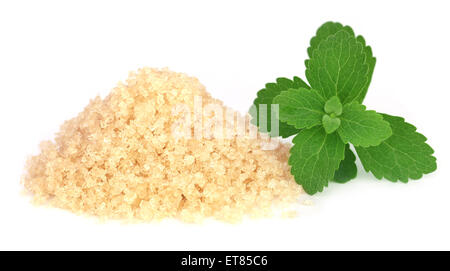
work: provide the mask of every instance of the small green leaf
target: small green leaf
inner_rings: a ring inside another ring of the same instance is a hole
[[[341,121],[341,125],[337,130],[341,138],[345,143],[349,142],[356,146],[368,147],[369,146],[377,146],[392,135],[392,131],[388,122],[383,119],[382,115],[370,110],[366,110],[366,107],[356,102],[344,106],[343,113],[340,117]]]
[[[250,110],[250,114],[252,117],[251,123],[259,127],[261,132],[268,132],[272,137],[276,134],[272,132],[271,117],[271,106],[274,98],[282,92],[291,88],[310,88],[303,80],[298,77],[294,77],[292,80],[285,78],[278,78],[275,83],[268,83],[265,88],[261,90],[257,93],[257,97],[254,101],[254,105],[256,106],[256,110]],[[283,122],[279,122],[279,136],[284,138],[296,134],[299,130],[294,127]],[[260,118],[259,113],[260,105],[266,105],[267,110],[267,114],[266,118],[267,122],[267,131],[263,131],[266,129],[262,129],[263,125],[260,126]]]
[[[357,167],[355,162],[356,158],[353,152],[350,148],[349,144],[346,144],[345,151],[345,156],[344,160],[342,160],[338,169],[335,173],[333,181],[339,183],[345,183],[353,179],[357,176]]]
[[[328,100],[325,104],[325,108],[324,109],[326,113],[330,114],[334,114],[337,116],[341,115],[342,113],[342,105],[338,97],[336,96],[334,96]]]
[[[279,104],[280,112],[279,116],[280,120],[299,129],[312,127],[321,124],[322,117],[325,113],[323,110],[325,103],[324,98],[320,96],[318,92],[315,90],[303,88],[291,89],[281,92],[281,94],[275,97],[273,101],[274,104]]]
[[[406,122],[401,117],[391,116],[386,114],[382,114],[385,121],[389,122],[393,132],[392,136],[383,142],[378,146],[365,148],[361,147],[355,147],[358,155],[366,171],[370,171],[377,179],[385,178],[394,182],[399,181],[407,183],[409,179],[420,179],[423,175],[435,171],[437,167],[436,162],[436,158],[431,155],[435,152],[426,142],[426,137],[416,131],[416,127]]]
[[[331,117],[328,115],[323,115],[322,121],[323,127],[324,127],[327,134],[333,133],[335,131],[340,127],[341,121],[339,118],[335,117]]]
[[[289,165],[291,165],[291,173],[295,178],[296,182],[300,184],[307,193],[311,195],[323,191],[323,188],[327,186],[329,181],[333,179],[335,171],[339,168],[340,163],[344,158],[345,145],[336,133],[331,134],[327,134],[323,127],[317,126],[310,129],[302,129],[299,133],[293,140],[294,146],[290,149]]]

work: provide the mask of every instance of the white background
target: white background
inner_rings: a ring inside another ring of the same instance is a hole
[[[449,132],[448,123],[450,80],[449,1],[278,1],[158,1],[0,1],[0,145],[0,249],[63,249],[228,250],[232,249],[247,250],[408,249],[450,249],[450,217]],[[427,136],[438,160],[438,170],[420,180],[404,184],[379,181],[359,168],[359,177],[345,185],[331,184],[325,192],[312,197],[315,206],[300,206],[300,216],[292,220],[274,219],[250,220],[234,226],[214,221],[196,225],[172,221],[157,223],[126,225],[116,222],[99,223],[94,219],[80,217],[66,211],[32,206],[27,198],[20,194],[19,180],[27,156],[36,152],[39,141],[52,138],[62,121],[75,116],[97,94],[106,95],[117,82],[126,78],[129,71],[143,66],[166,67],[198,77],[211,93],[235,109],[245,112],[251,104],[258,90],[279,76],[304,76],[304,61],[309,40],[321,24],[329,20],[339,21],[353,27],[356,33],[364,36],[373,49],[377,62],[371,86],[365,102],[368,107],[383,112],[403,116]]]

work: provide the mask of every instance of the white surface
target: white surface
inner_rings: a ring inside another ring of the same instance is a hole
[[[1,1],[0,6],[0,116],[1,120],[0,231],[0,249],[93,249],[200,250],[257,249],[272,250],[351,249],[450,249],[450,208],[449,141],[448,115],[449,109],[449,66],[448,1],[388,1],[384,2],[342,1],[277,1],[259,1],[189,1],[179,2],[161,1],[157,3],[126,1]],[[248,221],[237,225],[209,222],[202,225],[192,225],[169,221],[158,223],[127,225],[112,222],[104,224],[59,210],[32,206],[20,193],[19,179],[27,156],[36,152],[39,141],[51,138],[63,121],[74,116],[97,94],[105,95],[118,81],[126,78],[128,71],[144,66],[166,67],[198,77],[212,94],[243,113],[250,106],[258,90],[277,77],[298,75],[304,78],[304,61],[309,40],[321,24],[330,19],[352,26],[357,34],[362,34],[373,48],[377,61],[372,83],[365,102],[367,106],[382,112],[403,116],[427,136],[438,160],[438,171],[408,185],[379,181],[359,168],[359,178],[346,185],[331,184],[325,192],[313,197],[314,206],[302,206],[300,216],[294,220],[271,219]]]

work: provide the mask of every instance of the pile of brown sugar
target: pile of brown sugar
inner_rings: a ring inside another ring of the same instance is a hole
[[[167,218],[179,218],[186,221],[196,221],[209,217],[234,222],[246,215],[264,215],[270,213],[275,206],[285,206],[297,202],[302,190],[292,178],[287,162],[289,147],[281,143],[275,150],[263,150],[260,145],[264,139],[247,137],[234,134],[231,138],[177,138],[172,136],[172,127],[177,118],[173,113],[173,108],[180,103],[193,108],[195,97],[202,97],[203,104],[222,104],[217,100],[212,98],[196,78],[162,69],[144,68],[130,74],[125,83],[119,83],[105,99],[98,97],[91,101],[79,115],[63,124],[54,141],[41,142],[41,153],[29,159],[22,181],[27,191],[31,192],[35,202],[48,204],[82,214],[87,214],[107,218],[149,220]]]

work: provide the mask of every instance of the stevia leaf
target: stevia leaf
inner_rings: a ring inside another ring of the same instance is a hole
[[[295,89],[291,89],[281,92],[280,95],[276,96],[273,101],[274,104],[279,104],[280,111],[279,116],[280,120],[299,129],[306,128],[310,128],[317,125],[321,125],[322,117],[325,114],[324,109],[325,101],[316,90],[303,88]]]
[[[365,60],[366,56],[361,43],[357,41],[354,36],[345,31],[341,30],[335,34],[330,36],[325,40],[320,43],[316,50],[314,50],[306,71],[306,76],[313,89],[318,89],[322,96],[328,99],[334,96],[338,96],[343,104],[346,104],[357,100],[361,96],[368,81],[368,77],[369,67]]]
[[[366,171],[370,172],[378,179],[384,178],[394,182],[399,181],[407,183],[409,178],[415,180],[421,178],[425,174],[435,171],[437,167],[436,162],[436,158],[432,155],[434,151],[426,142],[426,137],[416,131],[416,127],[406,122],[403,118],[399,117],[382,114],[385,121],[389,122],[393,132],[392,136],[377,146],[365,148],[363,147],[356,147],[357,153]]]
[[[327,22],[320,26],[319,28],[316,33],[316,34],[310,41],[310,47],[308,47],[307,51],[309,58],[312,58],[313,54],[313,52],[319,45],[322,41],[327,39],[330,36],[341,30],[348,32],[350,35],[355,36],[354,32],[350,26],[344,26],[340,23],[336,22]],[[307,69],[308,67],[309,60],[305,60],[305,65]]]
[[[323,126],[325,130],[328,134],[332,133],[338,129],[341,123],[341,121],[339,118],[335,117],[331,117],[328,115],[323,115],[322,122]]]
[[[336,96],[335,96],[326,101],[324,108],[324,111],[328,114],[334,114],[337,116],[341,115],[342,113],[342,105],[338,97]]]
[[[350,148],[349,144],[346,144],[345,149],[345,156],[344,160],[342,160],[338,169],[335,173],[333,181],[339,183],[345,183],[353,179],[357,176],[357,167],[355,161],[356,161],[356,157],[353,152]]]
[[[341,124],[337,131],[342,139],[345,143],[349,142],[356,146],[366,147],[378,145],[392,135],[392,131],[388,121],[384,121],[381,114],[371,110],[366,110],[366,107],[356,102],[344,106],[342,115],[339,117],[341,120]]]
[[[325,40],[330,36],[335,34],[339,31],[344,31],[351,35],[351,36],[355,36],[353,29],[349,26],[344,26],[337,22],[326,22],[317,30],[316,34],[310,41],[310,46],[307,50],[309,58],[312,58],[314,50],[316,50],[320,43]],[[376,59],[373,55],[371,47],[367,45],[365,40],[363,36],[360,35],[356,37],[357,41],[361,43],[364,49],[365,56],[366,62],[368,65],[369,71],[367,75],[368,79],[360,94],[355,100],[362,103],[365,97],[371,81],[374,69],[376,63]],[[309,67],[309,59],[305,60],[305,65],[308,70]]]
[[[256,106],[256,110],[250,110],[250,114],[252,117],[251,123],[259,127],[261,132],[269,132],[270,135],[275,136],[275,134],[272,130],[271,119],[271,106],[274,98],[282,92],[291,88],[304,88],[308,89],[310,88],[303,80],[298,77],[294,77],[293,80],[286,78],[278,78],[275,83],[268,83],[265,88],[260,90],[257,94],[257,97],[254,101],[254,105]],[[299,130],[294,127],[283,122],[279,122],[279,135],[284,138],[296,134]],[[267,130],[262,129],[263,125],[260,126],[259,106],[263,104],[267,106]]]
[[[290,151],[289,165],[291,165],[291,172],[295,179],[303,188],[310,195],[323,191],[323,188],[327,186],[329,181],[333,179],[335,171],[339,168],[340,163],[344,158],[345,145],[336,133],[327,134],[323,127],[318,126],[301,130],[298,135],[294,137],[293,142],[294,145]]]

